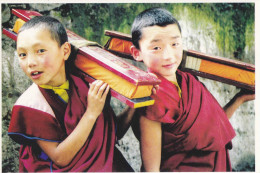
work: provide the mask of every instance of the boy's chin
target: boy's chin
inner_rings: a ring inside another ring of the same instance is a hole
[[[162,73],[166,75],[175,75],[177,70],[176,68],[171,68],[173,69],[166,70],[163,72]]]
[[[32,78],[32,82],[36,84],[37,85],[47,85],[46,82],[39,80],[33,80]]]
[[[170,70],[168,71],[163,73],[159,73],[160,75],[166,78],[173,78],[171,77],[175,78],[176,74],[176,71],[178,70]]]

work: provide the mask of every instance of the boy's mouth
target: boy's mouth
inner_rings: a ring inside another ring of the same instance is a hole
[[[172,64],[161,65],[165,68],[172,68],[175,64],[176,63],[170,63]]]
[[[34,79],[39,78],[42,73],[43,72],[36,71],[34,71],[30,73],[32,78]]]

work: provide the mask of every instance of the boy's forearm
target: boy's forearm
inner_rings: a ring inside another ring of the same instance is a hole
[[[60,143],[57,144],[56,147],[49,143],[44,143],[47,141],[37,141],[40,146],[51,159],[54,163],[58,165],[63,167],[68,165],[70,163],[77,153],[82,147],[86,141],[96,121],[96,117],[85,113],[74,130],[73,131],[65,140]]]
[[[135,109],[128,106],[117,116],[117,136],[120,140],[122,138],[130,126],[131,124],[132,119],[135,113]]]
[[[153,121],[148,119],[141,115],[140,120],[140,136],[141,150],[142,160],[145,171],[150,172],[160,172],[161,154],[161,148],[162,144],[161,142],[162,138],[162,134],[161,123],[159,122]]]
[[[230,101],[230,102],[226,104],[223,108],[226,113],[228,118],[230,119],[238,107],[245,102],[250,101],[255,99],[255,95],[254,93],[243,90],[242,90],[234,96]]]
[[[239,106],[243,103],[240,99],[236,98],[238,97],[236,96],[232,98],[223,108],[228,118],[230,119]]]

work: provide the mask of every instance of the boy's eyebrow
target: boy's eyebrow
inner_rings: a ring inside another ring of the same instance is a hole
[[[169,38],[176,39],[180,38],[180,36],[178,35],[176,36],[171,37]]]
[[[161,41],[163,39],[154,39],[149,43],[155,43]],[[173,39],[177,39],[181,37],[179,36],[173,36],[169,38]]]
[[[162,39],[155,39],[150,42],[151,43],[155,43],[160,41]]]
[[[42,45],[41,43],[36,43],[32,45],[32,47],[36,47]],[[25,49],[26,47],[17,46],[17,49]]]

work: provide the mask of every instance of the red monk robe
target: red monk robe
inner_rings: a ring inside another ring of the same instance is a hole
[[[236,135],[223,109],[202,83],[198,81],[195,77],[188,73],[177,70],[177,79],[182,92],[181,99],[179,96],[177,87],[165,78],[159,76],[159,79],[162,81],[156,95],[152,96],[155,100],[155,104],[149,107],[144,114],[148,119],[161,122],[162,126],[162,136],[161,171],[194,171],[198,172],[209,171],[231,171],[231,167],[227,148],[231,149],[231,139]],[[137,130],[136,132],[137,136],[139,135]]]
[[[26,172],[34,172],[41,171],[48,172],[52,171],[65,172],[69,171],[78,172],[86,171],[95,172],[111,172],[112,170],[113,159],[115,143],[116,138],[115,133],[114,113],[109,105],[105,105],[104,111],[98,118],[86,142],[68,166],[61,168],[54,164],[35,142],[37,139],[42,140],[59,142],[63,140],[71,133],[78,123],[86,109],[87,103],[88,86],[78,77],[71,75],[69,81],[70,88],[68,94],[70,98],[67,104],[62,101],[53,91],[40,88],[35,84],[28,88],[18,100],[13,107],[12,116],[9,128],[9,136],[21,145],[19,161],[20,161],[19,171]]]

